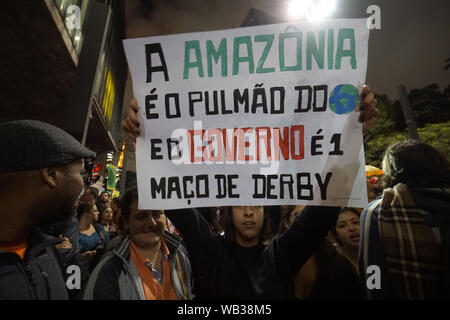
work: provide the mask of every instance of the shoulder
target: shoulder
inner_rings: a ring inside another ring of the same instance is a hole
[[[93,225],[95,229],[103,232],[107,232],[106,231],[105,227],[101,224],[100,223],[96,223]]]

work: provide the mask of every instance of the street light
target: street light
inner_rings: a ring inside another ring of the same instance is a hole
[[[288,7],[288,14],[294,18],[298,18],[302,16],[306,16],[309,21],[318,21],[330,15],[331,12],[335,9],[336,5],[336,0],[290,0]]]

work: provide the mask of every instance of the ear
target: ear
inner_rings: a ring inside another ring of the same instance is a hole
[[[60,174],[60,170],[57,168],[42,168],[40,169],[39,169],[41,176],[41,177],[43,181],[47,186],[51,188],[55,188],[57,183],[57,180]]]

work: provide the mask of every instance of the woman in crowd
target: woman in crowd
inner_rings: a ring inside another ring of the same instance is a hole
[[[354,208],[342,208],[339,214],[337,222],[335,227],[333,231],[334,236],[337,243],[339,252],[351,262],[356,272],[358,269],[358,256],[360,236],[360,213]]]
[[[295,293],[295,297],[302,300],[306,299],[310,300],[337,299],[364,299],[364,289],[357,273],[350,262],[338,252],[327,236],[321,243],[319,248],[301,268],[294,279]],[[297,215],[301,215],[302,210],[306,206],[296,206],[294,210],[290,213],[283,213],[282,219],[285,228],[290,226]],[[335,226],[331,228],[334,230]]]
[[[112,239],[118,235],[117,228],[113,221],[113,211],[111,207],[106,207],[103,211],[100,216],[100,221],[108,235],[110,239]]]
[[[80,251],[84,257],[90,261],[90,270],[92,270],[98,260],[103,253],[110,239],[106,231],[102,225],[97,223],[98,217],[98,211],[96,205],[88,202],[81,202],[77,209],[77,214],[79,226],[79,240],[81,249]]]
[[[339,208],[329,207],[309,207],[305,209],[305,213],[297,218],[287,232],[268,241],[268,229],[269,221],[265,218],[264,207],[260,206],[229,206],[224,214],[224,220],[225,238],[212,232],[208,223],[196,209],[166,211],[166,214],[183,236],[188,250],[193,268],[198,298],[209,299],[277,299],[293,298],[293,279],[302,265],[318,247],[330,228],[335,224]]]

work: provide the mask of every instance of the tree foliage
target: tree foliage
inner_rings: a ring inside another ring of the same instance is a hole
[[[448,86],[442,93],[439,89],[439,86],[435,83],[427,86],[421,89],[414,89],[409,92],[408,97],[416,124],[420,128],[430,123],[438,123],[450,121],[450,89]],[[400,102],[398,100],[394,102],[394,108],[393,113],[396,126],[398,130],[405,130],[406,125]]]
[[[442,94],[436,84],[432,84],[422,89],[416,89],[411,91],[408,95],[413,110],[413,114],[418,126],[418,132],[420,139],[430,144],[445,154],[450,161],[450,90],[448,87]],[[376,123],[368,130],[364,134],[365,158],[368,165],[381,166],[381,162],[385,151],[388,146],[393,143],[410,138],[406,128],[402,112],[401,107],[398,101],[392,103],[386,96],[380,95],[375,96],[379,102],[377,106],[380,110],[380,116]]]

